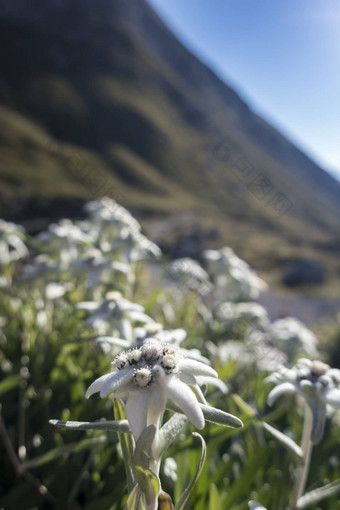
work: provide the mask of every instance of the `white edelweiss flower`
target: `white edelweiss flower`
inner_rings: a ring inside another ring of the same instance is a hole
[[[49,225],[48,229],[39,233],[36,237],[36,239],[44,244],[46,251],[55,253],[56,251],[61,263],[62,269],[68,269],[71,262],[77,259],[81,251],[93,243],[93,237],[88,232],[84,232],[80,226],[68,219],[64,219],[56,223]]]
[[[21,259],[29,255],[29,253],[24,241],[25,237],[25,230],[22,226],[0,219],[0,265],[6,265],[10,263]]]
[[[95,223],[101,225],[102,229],[106,230],[110,230],[114,233],[117,233],[123,227],[129,227],[130,231],[136,232],[140,231],[140,225],[127,209],[120,205],[114,200],[107,197],[104,197],[100,199],[88,202],[85,206],[85,210],[89,213],[90,219]]]
[[[312,442],[316,443],[320,441],[323,434],[326,415],[326,405],[340,410],[340,370],[331,368],[330,366],[320,361],[312,361],[302,357],[292,369],[282,368],[267,378],[267,382],[272,382],[276,384],[269,394],[267,400],[269,405],[272,406],[279,396],[285,393],[295,393],[303,396],[312,411],[313,419]]]
[[[167,266],[166,272],[171,278],[181,282],[190,289],[198,292],[203,295],[209,294],[212,289],[212,284],[210,281],[208,273],[204,269],[198,262],[188,257],[184,258],[176,259]]]
[[[87,280],[89,288],[93,288],[101,284],[108,284],[112,282],[118,274],[123,274],[125,277],[130,271],[130,267],[126,264],[120,261],[113,261],[106,258],[100,250],[93,248],[84,253],[82,257],[72,262],[70,269],[78,275],[87,275]]]
[[[50,224],[47,230],[41,232],[37,235],[37,239],[41,241],[52,241],[57,242],[58,239],[60,243],[61,242],[66,241],[70,243],[91,243],[93,239],[90,235],[82,230],[80,226],[68,219],[63,219],[56,223]]]
[[[136,441],[145,428],[152,424],[159,426],[166,407],[167,400],[171,399],[182,411],[193,425],[199,429],[203,428],[205,424],[203,413],[196,396],[189,386],[197,386],[196,377],[217,378],[217,373],[210,367],[200,362],[182,357],[177,347],[171,344],[162,343],[155,340],[151,340],[145,343],[142,347],[121,353],[113,362],[113,372],[105,375],[94,381],[86,391],[86,398],[99,391],[101,398],[107,397],[110,393],[114,393],[115,398],[123,398],[127,418]]]
[[[57,299],[63,296],[74,287],[72,285],[70,282],[66,283],[58,282],[50,282],[48,283],[47,283],[44,290],[45,290],[45,295],[47,300],[52,300]]]
[[[208,273],[210,274],[216,286],[215,293],[215,297],[219,299],[227,297],[235,301],[256,299],[260,293],[267,289],[267,285],[262,279],[257,276],[256,272],[252,270],[248,264],[237,256],[231,248],[227,247],[218,250],[207,250],[203,253],[203,257],[206,261]]]
[[[265,327],[270,323],[266,309],[260,304],[251,302],[245,303],[221,302],[216,308],[215,313],[216,317],[219,321],[232,324],[239,321],[243,321],[252,326],[258,326]]]
[[[60,278],[60,274],[63,270],[62,266],[59,260],[54,260],[49,256],[45,254],[40,254],[29,260],[27,264],[23,265],[22,272],[19,279],[23,281],[28,280],[35,278],[44,278],[48,277],[58,279],[56,278]]]
[[[242,366],[255,365],[258,370],[271,372],[287,361],[285,355],[279,350],[265,344],[257,334],[258,332],[254,331],[245,341],[237,341],[229,340],[216,346],[210,346],[213,357],[227,363],[230,360],[235,360]]]
[[[270,343],[275,345],[280,348],[289,355],[291,360],[300,351],[302,351],[312,358],[316,357],[318,353],[317,347],[318,341],[315,335],[301,322],[298,319],[291,317],[277,320],[268,327],[266,333],[266,340]]]
[[[175,484],[177,480],[177,464],[174,458],[170,457],[167,457],[164,462],[163,465],[163,471],[165,475],[171,482],[171,483]]]
[[[119,254],[121,259],[131,263],[151,258],[159,258],[161,255],[161,251],[159,247],[140,232],[132,232],[127,229],[122,229],[110,247],[107,247],[106,251],[110,251]]]
[[[153,322],[153,319],[144,312],[144,308],[140,305],[123,298],[119,292],[111,292],[106,294],[107,299],[99,303],[93,301],[77,303],[77,308],[89,311],[93,314],[89,319],[89,324],[98,331],[99,335],[108,335],[112,334],[117,337],[133,342],[133,335],[132,324],[139,322],[144,324]]]

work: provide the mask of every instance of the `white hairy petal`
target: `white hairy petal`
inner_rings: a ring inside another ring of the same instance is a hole
[[[291,393],[296,392],[296,388],[293,383],[288,382],[284,382],[272,389],[267,398],[268,406],[272,406],[279,396],[280,396],[285,393]]]
[[[195,378],[199,386],[207,385],[211,385],[217,387],[222,393],[227,394],[229,390],[228,389],[227,385],[221,380],[217,378],[214,377],[200,376],[195,377]]]
[[[143,431],[147,426],[147,420],[148,410],[150,402],[150,396],[153,394],[147,390],[136,392],[131,392],[128,397],[127,401],[125,405],[125,413],[136,442]]]
[[[214,369],[207,365],[201,362],[191,359],[186,358],[179,361],[178,366],[182,372],[191,374],[195,376],[199,376],[218,377],[217,373]]]
[[[146,323],[150,323],[155,321],[149,316],[143,312],[139,311],[131,311],[130,313],[129,311],[129,316],[130,320],[138,322]]]
[[[85,394],[85,397],[88,398],[95,393],[100,391],[103,385],[113,374],[111,373],[109,373],[97,379],[90,385]]]
[[[196,378],[190,374],[184,373],[179,373],[178,376],[183,383],[193,386],[196,386],[197,382]]]
[[[330,405],[338,409],[340,409],[340,389],[333,388],[326,392],[325,397],[325,402]]]
[[[100,391],[100,398],[104,398],[113,392],[130,382],[133,378],[133,371],[130,367],[120,371],[116,373],[111,374],[111,378],[106,379]]]
[[[166,386],[166,390],[169,398],[173,400],[180,408],[188,418],[191,423],[198,429],[203,429],[205,424],[203,413],[200,407],[195,395],[191,389],[184,383],[174,376],[169,378],[164,379]]]

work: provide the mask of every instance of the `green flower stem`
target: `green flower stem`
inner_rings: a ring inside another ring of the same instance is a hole
[[[311,438],[313,423],[313,418],[312,413],[308,405],[305,409],[305,415],[301,447],[303,454],[303,459],[301,463],[297,468],[295,484],[294,486],[292,499],[290,505],[289,510],[295,510],[297,507],[297,503],[300,497],[303,495],[305,488],[309,471],[312,449],[312,443]]]

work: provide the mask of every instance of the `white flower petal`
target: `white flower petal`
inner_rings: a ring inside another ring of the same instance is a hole
[[[333,388],[326,392],[325,397],[325,402],[333,407],[337,409],[340,409],[340,389]]]
[[[143,312],[137,311],[130,311],[128,315],[130,320],[136,322],[147,323],[151,323],[155,321],[149,316]]]
[[[188,418],[191,423],[198,429],[203,429],[205,424],[203,413],[200,407],[195,395],[191,389],[184,383],[179,380],[176,376],[168,377],[164,379],[166,386],[166,390],[169,398],[173,400],[180,408]]]
[[[108,379],[110,378],[115,374],[109,373],[97,379],[90,385],[85,394],[85,397],[88,398],[93,394],[100,391],[103,385],[107,380]]]
[[[115,337],[105,336],[98,336],[95,340],[95,342],[100,343],[106,343],[127,349],[131,347],[131,343],[127,340]]]
[[[184,373],[179,373],[178,376],[182,382],[183,382],[188,385],[195,386],[196,386],[197,382],[196,378],[190,374]]]
[[[181,372],[189,373],[195,376],[199,376],[218,377],[217,373],[212,367],[208,366],[203,363],[189,358],[186,358],[179,361],[178,366]]]
[[[154,394],[147,389],[136,392],[131,392],[128,397],[127,401],[125,405],[125,413],[135,439],[137,441],[143,431],[147,426],[147,420],[148,410],[150,402],[150,398]]]
[[[148,410],[147,425],[156,424],[158,419],[160,420],[165,410],[166,404],[166,396],[164,390],[158,386],[148,391],[151,391],[149,408]]]
[[[120,388],[130,382],[133,378],[133,371],[130,367],[126,369],[123,369],[118,372],[111,374],[112,377],[105,380],[100,391],[100,398],[104,398],[114,391],[118,388]]]
[[[200,376],[195,377],[195,378],[199,386],[207,385],[211,385],[217,387],[222,393],[227,394],[229,390],[227,386],[222,380],[212,377]]]
[[[289,382],[284,382],[273,388],[269,394],[267,398],[268,406],[272,406],[279,396],[280,396],[285,393],[292,393],[297,391],[295,385]]]

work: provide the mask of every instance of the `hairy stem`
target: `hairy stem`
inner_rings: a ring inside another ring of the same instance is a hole
[[[311,433],[312,433],[313,419],[312,414],[310,409],[307,405],[305,411],[305,415],[301,447],[303,454],[303,458],[302,462],[297,469],[295,482],[294,486],[292,499],[290,505],[289,510],[296,510],[298,499],[303,495],[305,488],[309,471],[312,450]]]

